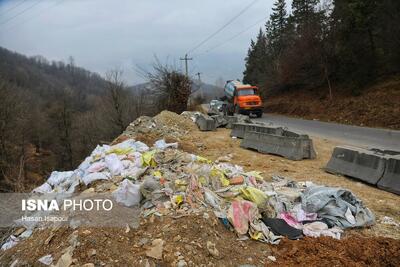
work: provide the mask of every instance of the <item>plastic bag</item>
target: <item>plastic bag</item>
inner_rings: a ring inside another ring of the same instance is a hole
[[[35,193],[38,193],[43,194],[48,193],[52,191],[52,189],[51,184],[50,186],[47,182],[38,187],[32,190],[34,191],[31,192]]]
[[[122,181],[122,182],[117,189],[112,194],[115,199],[118,203],[122,204],[128,207],[132,206],[137,205],[139,204],[142,198],[140,191],[140,185],[134,184],[128,180],[126,179]]]
[[[94,163],[87,168],[87,172],[90,173],[100,172],[106,168],[108,166],[103,162],[96,162]]]
[[[243,198],[250,201],[254,202],[259,207],[263,207],[261,206],[265,205],[268,200],[268,196],[262,191],[258,189],[253,187],[248,186],[240,189],[240,192]]]
[[[133,167],[122,171],[121,174],[122,177],[127,178],[131,180],[136,180],[147,170],[147,166],[146,168],[144,168]]]
[[[141,152],[141,153],[149,151],[149,148],[145,143],[138,141],[136,143],[135,141],[134,148],[135,146],[135,151]]]
[[[52,265],[53,259],[52,255],[48,254],[50,255],[46,255],[38,259],[39,262],[45,265],[49,266],[51,263]]]
[[[154,147],[157,149],[161,150],[165,150],[165,149],[170,147],[174,148],[178,148],[178,143],[165,143],[167,142],[163,139],[162,139],[160,140],[159,140],[154,143]]]
[[[18,243],[20,240],[16,237],[13,235],[12,235],[8,238],[7,242],[6,242],[2,245],[1,250],[3,250],[3,251],[11,248],[18,244]]]
[[[213,168],[210,173],[210,176],[213,178],[219,178],[220,182],[222,185],[222,186],[226,187],[230,185],[230,181],[226,178],[224,172],[216,168]]]
[[[56,186],[62,183],[68,179],[72,176],[74,172],[72,171],[67,171],[63,172],[53,171],[47,181],[47,183],[53,186]]]
[[[231,205],[228,211],[228,218],[231,223],[234,227],[237,233],[243,235],[247,233],[249,229],[249,223],[257,219],[258,211],[257,206],[253,203],[249,201],[243,200],[236,200],[231,203]]]
[[[92,173],[87,175],[82,178],[82,182],[83,181],[85,185],[88,185],[93,182],[97,180],[108,180],[110,178],[110,174],[106,172],[103,172],[99,173]]]
[[[119,175],[122,171],[124,168],[122,163],[116,154],[110,154],[105,157],[105,162],[112,175]]]
[[[145,167],[149,166],[153,167],[157,166],[157,162],[156,164],[154,157],[156,151],[154,150],[152,151],[146,152],[142,154],[142,165]]]

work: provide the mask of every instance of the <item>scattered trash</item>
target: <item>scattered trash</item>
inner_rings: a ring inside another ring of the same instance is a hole
[[[18,244],[19,240],[20,242],[19,238],[18,238],[13,235],[11,235],[3,245],[2,244],[1,250],[6,250],[11,248]]]
[[[140,205],[142,218],[152,224],[158,217],[170,216],[175,220],[195,213],[208,223],[221,223],[225,228],[236,232],[239,240],[251,239],[277,245],[284,236],[294,240],[307,236],[313,237],[328,236],[339,239],[345,228],[367,226],[374,223],[374,217],[370,210],[348,190],[319,186],[309,182],[294,182],[284,177],[273,176],[272,182],[267,182],[262,173],[255,171],[245,172],[243,167],[229,163],[234,155],[227,155],[220,157],[214,162],[204,157],[179,150],[177,143],[166,143],[165,138],[155,142],[152,148],[132,138],[127,138],[123,142],[112,145],[97,146],[75,171],[65,172],[53,172],[47,181],[33,191],[42,194],[53,192],[69,192],[80,193],[110,191],[117,202],[128,207]],[[186,126],[187,120],[176,122],[176,129],[166,128],[168,118],[176,116],[167,112],[157,118],[141,117],[129,126],[124,135],[129,137],[141,133],[157,132],[166,136],[173,134],[177,136],[191,130],[194,123],[189,118],[190,126]],[[164,242],[160,237],[151,241],[150,236],[144,237],[134,245],[146,248],[145,256],[159,260],[163,259]],[[186,244],[204,249],[214,258],[222,259],[222,247],[218,250],[214,242],[207,240],[205,249],[204,242],[198,245]],[[21,240],[27,238],[33,232],[20,230],[18,237],[11,235],[0,249],[5,250],[14,246]],[[74,245],[62,252],[55,266],[71,266]],[[181,266],[194,265],[183,259],[176,259],[175,263]],[[174,235],[173,242],[185,242],[186,236]],[[53,260],[49,254],[39,259],[52,264]],[[70,225],[76,228],[80,226],[81,222],[71,220]],[[52,242],[54,233],[50,233],[46,240],[46,245]],[[398,226],[389,218],[384,217],[381,221]],[[128,224],[122,231],[131,232]],[[268,256],[269,260],[276,261],[275,256]],[[90,256],[96,255],[95,250],[90,252]],[[166,224],[164,230],[169,231]]]
[[[303,228],[303,232],[305,236],[313,237],[328,236],[336,239],[340,239],[341,235],[342,232],[343,234],[343,230],[342,230],[336,226],[329,229],[327,224],[320,222],[316,221],[318,222],[308,223],[310,224],[305,224]]]
[[[302,206],[306,212],[317,213],[320,218],[324,218],[330,221],[334,225],[343,228],[361,227],[373,225],[375,221],[375,217],[369,209],[364,206],[362,202],[358,199],[349,191],[344,189],[319,186],[307,187],[302,196]]]
[[[52,255],[46,255],[37,260],[41,263],[48,266],[52,264],[53,260],[53,259]]]
[[[395,221],[393,218],[386,216],[385,216],[379,221],[382,223],[388,225],[392,225],[398,227],[400,227],[400,223]]]
[[[174,149],[178,148],[178,143],[166,143],[164,139],[160,140],[159,140],[155,142],[154,146],[156,149],[163,150],[169,148],[176,148]]]
[[[126,179],[122,181],[117,190],[112,193],[117,202],[122,204],[128,207],[132,206],[137,205],[139,204],[141,200],[140,185],[133,184],[133,183]]]

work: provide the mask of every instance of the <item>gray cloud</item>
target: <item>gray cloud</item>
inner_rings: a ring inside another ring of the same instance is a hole
[[[179,58],[230,19],[253,0],[204,0],[200,1],[176,0],[64,0],[57,4],[61,0],[39,0],[41,2],[25,13],[3,25],[2,22],[13,16],[38,0],[30,0],[9,12],[6,11],[20,0],[0,1],[0,45],[14,51],[29,55],[42,55],[52,60],[66,60],[70,55],[74,57],[77,64],[93,71],[103,74],[111,68],[120,67],[125,70],[125,79],[130,83],[139,83],[143,80],[134,70],[136,64],[148,68],[156,54],[161,61],[182,66]],[[212,83],[221,75],[224,79],[241,78],[244,67],[244,60],[251,38],[255,37],[263,22],[226,44],[208,53],[202,53],[212,47],[221,43],[269,14],[273,0],[260,0],[227,28],[193,53],[194,60],[190,64],[191,73],[202,72],[205,81]]]

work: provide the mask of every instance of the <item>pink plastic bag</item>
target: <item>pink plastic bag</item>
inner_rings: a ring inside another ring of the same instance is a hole
[[[232,202],[228,212],[228,218],[234,227],[237,233],[243,235],[247,233],[249,229],[249,222],[251,222],[255,219],[257,218],[258,210],[257,205],[254,203],[249,201],[243,200],[236,200]]]

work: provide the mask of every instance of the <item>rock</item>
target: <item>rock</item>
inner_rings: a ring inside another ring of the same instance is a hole
[[[73,253],[73,249],[74,250],[72,246],[71,246],[67,248],[65,253],[60,257],[55,266],[56,267],[68,267],[72,264],[73,260],[72,257]]]
[[[69,237],[69,241],[68,241],[70,245],[74,248],[78,245],[79,241],[78,243],[78,236],[79,234],[77,230],[75,230]]]
[[[45,245],[48,245],[54,236],[56,234],[52,231],[45,241],[44,242]]]
[[[203,215],[203,218],[207,220],[211,217],[209,215],[206,211]]]
[[[174,237],[173,240],[175,242],[176,242],[180,241],[181,237],[182,236],[178,235]]]
[[[96,250],[94,249],[90,249],[87,253],[88,257],[91,257],[96,255]]]
[[[143,246],[147,244],[149,241],[149,239],[147,238],[141,238],[139,241],[139,246]]]
[[[210,241],[207,241],[207,242],[206,246],[208,251],[210,254],[211,255],[215,258],[220,258],[220,254],[216,247],[216,245]]]
[[[276,261],[276,257],[272,256],[268,256],[268,259],[274,262]]]
[[[156,239],[152,241],[151,245],[152,246],[148,248],[146,252],[146,256],[156,259],[161,260],[162,258],[163,249],[164,241],[161,239]]]
[[[186,267],[187,265],[186,261],[182,259],[183,260],[179,260],[178,264],[177,262],[177,267]]]
[[[85,235],[90,235],[91,233],[91,231],[89,230],[84,230],[82,233]]]

